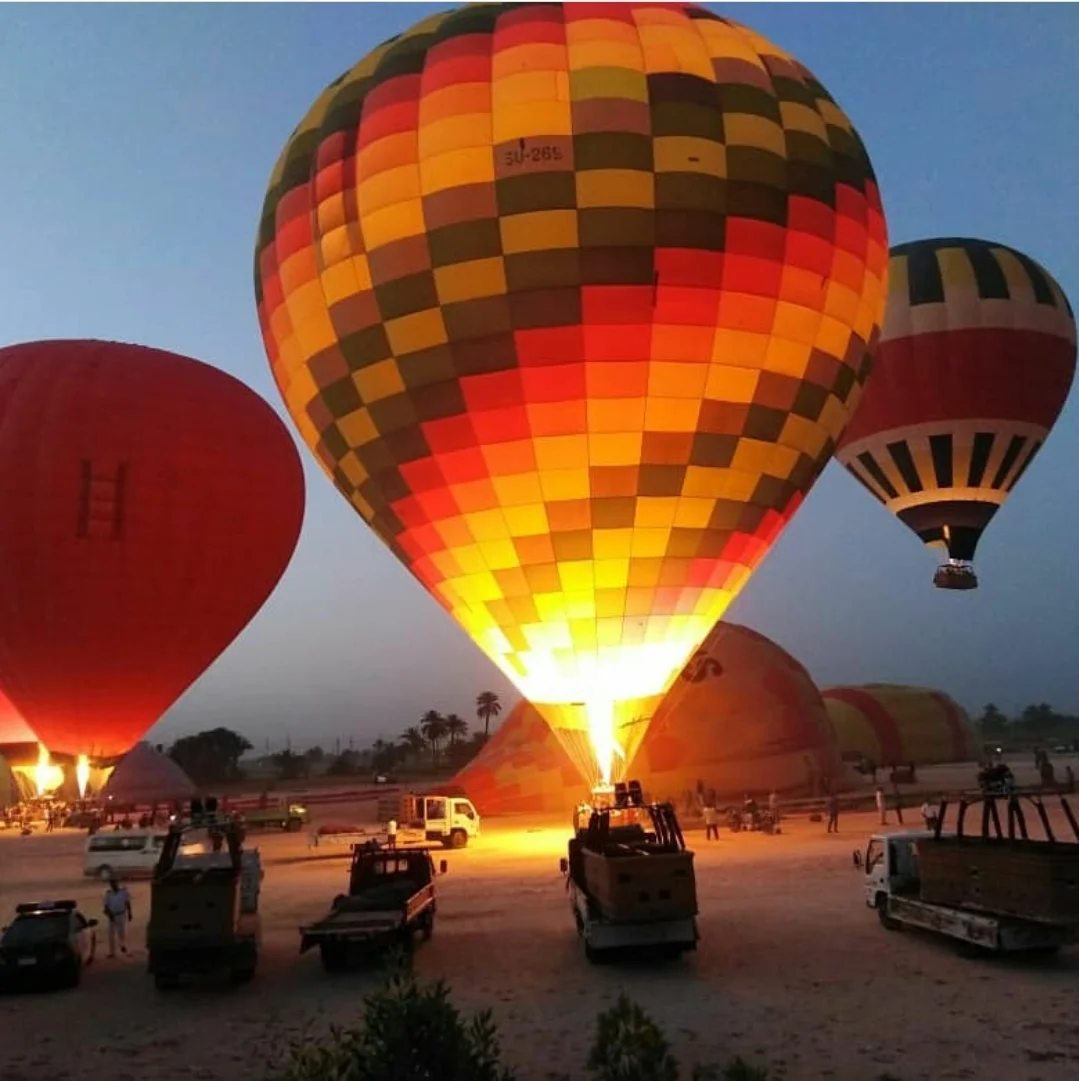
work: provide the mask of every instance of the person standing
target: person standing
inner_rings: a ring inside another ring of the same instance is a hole
[[[768,798],[768,808],[774,825],[778,825],[780,819],[778,803],[778,796],[776,791],[773,787]]]
[[[126,927],[133,917],[130,894],[115,878],[110,880],[109,886],[104,895],[103,910],[108,922],[109,951],[108,958],[115,958],[117,945],[121,953],[126,954]]]
[[[899,788],[898,783],[893,782],[893,788],[894,804],[897,820],[900,825],[904,824],[903,813],[903,806],[902,795]]]
[[[718,815],[715,798],[705,799],[705,804],[703,808],[703,816],[706,829],[706,840],[714,839],[718,840],[719,835],[718,828]]]
[[[392,849],[396,849],[397,831],[397,822],[395,818],[390,818],[387,825],[387,838],[388,848]]]
[[[838,826],[839,806],[838,799],[835,793],[829,793],[827,801],[828,824],[827,827],[827,833],[838,833]]]
[[[875,801],[879,816],[880,825],[887,825],[887,813],[885,795],[882,787],[878,785],[875,791]]]

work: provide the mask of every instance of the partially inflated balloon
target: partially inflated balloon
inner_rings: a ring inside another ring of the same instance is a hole
[[[262,330],[277,384],[300,431],[340,490],[395,554],[559,730],[572,754],[588,728],[603,771],[611,750],[599,729],[634,721],[633,698],[661,693],[746,581],[827,461],[859,391],[882,316],[887,257],[884,220],[870,162],[849,121],[817,80],[790,56],[747,29],[690,4],[477,4],[432,17],[382,45],[328,88],[295,130],[272,176],[257,239],[256,290]]]
[[[269,405],[236,379],[199,361],[139,346],[87,341],[47,341],[0,349],[0,684],[42,743],[53,753],[111,756],[127,751],[242,630],[271,593],[293,554],[303,518],[304,482],[295,444]]]
[[[1030,258],[1004,245],[980,240],[944,238],[905,243],[892,250],[886,319],[871,379],[836,455],[856,479],[928,545],[946,550],[950,562],[938,571],[935,583],[943,588],[972,588],[978,583],[971,566],[980,537],[1040,449],[1066,401],[1076,367],[1076,328],[1069,302],[1054,279]]]

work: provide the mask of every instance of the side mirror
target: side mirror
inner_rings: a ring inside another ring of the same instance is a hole
[[[863,858],[862,853],[858,850],[854,850],[852,854],[852,861],[855,868],[860,869],[863,867]]]
[[[439,862],[439,873],[443,875],[447,873],[448,869],[448,862],[444,859]]]
[[[568,861],[566,857],[562,857],[559,863],[560,871],[564,874],[568,872]]]
[[[99,921],[95,918],[92,918],[87,921],[87,927],[92,928],[98,926]]]

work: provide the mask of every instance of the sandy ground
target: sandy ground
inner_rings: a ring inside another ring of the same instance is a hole
[[[885,932],[867,909],[849,854],[874,828],[873,815],[844,815],[839,836],[826,836],[823,825],[794,820],[782,836],[729,835],[707,845],[699,832],[688,835],[697,855],[702,942],[697,954],[661,967],[591,967],[582,956],[558,870],[567,832],[563,824],[489,820],[474,847],[447,855],[450,873],[440,881],[439,923],[433,941],[416,946],[415,969],[422,978],[445,977],[465,1010],[492,1006],[507,1053],[524,1078],[582,1077],[596,1012],[625,990],[667,1027],[684,1062],[725,1059],[736,1053],[769,1065],[786,1081],[883,1081],[964,1078],[1053,1081],[1079,1076],[1079,950],[1048,963],[965,960],[939,940]],[[327,977],[314,954],[298,957],[297,924],[318,916],[345,883],[345,854],[313,860],[302,838],[268,835],[259,838],[266,869],[261,905],[266,939],[255,983],[239,988],[191,987],[161,997],[153,989],[141,947],[125,960],[96,962],[77,991],[0,998],[0,1080],[5,1081],[191,1081],[263,1081],[275,1047],[306,1026],[351,1022],[379,978],[374,972]],[[0,910],[7,914],[18,899],[71,895],[97,913],[101,889],[80,877],[83,836],[56,834],[23,838],[0,834]],[[149,888],[133,886],[136,943],[144,934]]]

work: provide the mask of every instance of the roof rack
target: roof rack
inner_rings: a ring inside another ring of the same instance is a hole
[[[1036,788],[1019,788],[1007,793],[979,792],[961,792],[942,796],[934,830],[935,839],[940,839],[949,805],[955,804],[957,809],[955,838],[964,839],[963,829],[967,811],[972,807],[980,804],[982,809],[980,838],[987,839],[1030,840],[1024,802],[1037,814],[1047,841],[1054,843],[1058,841],[1047,812],[1046,801],[1056,798],[1075,840],[1079,842],[1079,821],[1065,794],[1059,791],[1051,792]],[[1001,804],[1007,815],[1007,830],[1006,835],[1001,820]],[[976,835],[966,834],[968,839]]]

